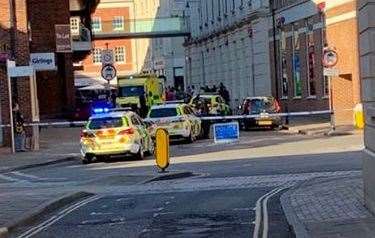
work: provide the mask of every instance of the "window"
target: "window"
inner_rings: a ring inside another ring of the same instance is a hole
[[[282,94],[282,98],[286,99],[288,96],[288,78],[287,63],[286,44],[286,35],[284,30],[282,29],[280,29],[280,39],[279,50],[280,66],[281,84]]]
[[[112,22],[113,31],[114,30],[124,30],[124,17],[122,16],[115,16]]]
[[[101,63],[101,55],[102,49],[99,49],[97,48],[93,50],[93,62],[94,64]]]
[[[293,67],[293,72],[294,92],[294,97],[299,98],[302,96],[302,92],[301,73],[300,54],[300,41],[298,28],[298,24],[293,24],[293,53],[292,57]]]
[[[92,20],[92,30],[95,32],[103,31],[102,30],[101,18],[99,17],[94,17]]]
[[[123,47],[116,47],[115,50],[115,61],[119,63],[125,63],[126,59],[125,61],[125,48]]]
[[[306,36],[306,41],[307,49],[306,47],[307,63],[307,72],[308,88],[308,92],[310,97],[315,97],[316,95],[316,80],[315,73],[316,59],[315,52],[314,35],[313,24],[313,20],[312,18],[308,18],[305,22],[307,31]]]

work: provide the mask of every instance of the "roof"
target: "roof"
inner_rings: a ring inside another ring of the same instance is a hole
[[[154,109],[170,108],[177,108],[183,105],[186,105],[184,104],[180,104],[175,103],[171,104],[164,104],[153,106],[152,105],[151,110]]]
[[[210,98],[218,96],[221,96],[217,94],[200,94],[202,95],[198,95],[198,97],[205,98]]]
[[[90,121],[92,119],[98,119],[111,117],[109,118],[117,118],[127,116],[134,114],[134,112],[128,111],[124,112],[124,111],[120,112],[112,112],[106,113],[96,114],[90,117]]]

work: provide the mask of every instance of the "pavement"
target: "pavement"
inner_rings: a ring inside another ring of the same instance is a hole
[[[316,116],[302,117],[295,117],[289,118],[289,123],[284,127],[291,133],[307,135],[319,135],[338,136],[353,133],[360,133],[364,130],[356,129],[351,125],[336,125],[335,130],[336,131],[332,131],[332,128],[329,116],[325,115],[314,115]]]
[[[19,152],[15,154],[11,154],[10,148],[6,147],[0,147],[0,172],[4,172],[23,169],[31,167],[47,165],[77,159],[79,158],[79,144],[80,128],[50,128],[46,129],[42,129],[40,133],[40,151],[35,151]]]
[[[348,175],[343,177],[331,178],[315,178],[304,182],[285,193],[281,198],[282,205],[288,221],[293,228],[297,237],[326,238],[331,237],[350,238],[354,237],[361,238],[371,238],[375,236],[375,216],[369,212],[364,205],[364,195],[363,180],[361,175]]]

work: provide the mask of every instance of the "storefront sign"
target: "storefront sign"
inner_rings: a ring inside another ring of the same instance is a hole
[[[70,25],[55,25],[56,43],[56,52],[63,53],[68,53],[72,52],[72,43],[71,36]]]
[[[31,53],[30,56],[30,65],[33,66],[36,71],[41,71],[56,70],[55,58],[55,54],[53,53]]]

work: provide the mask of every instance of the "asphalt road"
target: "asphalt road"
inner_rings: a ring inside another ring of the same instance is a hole
[[[215,145],[212,141],[206,140],[189,145],[177,143],[171,147],[172,160],[171,171],[192,171],[199,176],[190,178],[168,181],[158,181],[147,184],[138,183],[155,175],[156,171],[152,157],[144,161],[116,160],[95,163],[86,166],[76,162],[63,163],[42,168],[29,169],[6,175],[11,178],[19,180],[18,187],[26,186],[38,189],[50,189],[81,190],[93,192],[99,195],[86,203],[68,208],[69,213],[57,215],[58,220],[53,220],[40,227],[41,223],[56,214],[46,217],[16,231],[12,237],[248,237],[259,231],[260,236],[264,233],[271,237],[292,237],[279,201],[279,196],[288,188],[310,178],[321,176],[333,176],[337,173],[348,171],[359,171],[361,167],[362,135],[358,134],[339,137],[321,137],[293,135],[282,132],[257,131],[243,133],[240,142],[232,145]]]

